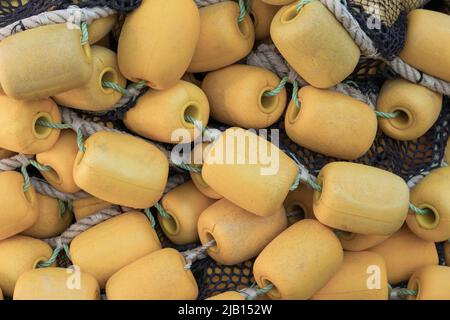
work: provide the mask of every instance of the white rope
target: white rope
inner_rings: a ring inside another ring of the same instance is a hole
[[[188,270],[191,268],[193,263],[199,260],[203,259],[207,257],[206,253],[208,249],[216,245],[216,241],[215,240],[211,240],[205,244],[196,248],[182,252],[181,253],[185,258],[186,262],[185,269]]]
[[[62,192],[56,189],[52,186],[46,181],[35,177],[31,177],[30,180],[32,185],[37,192],[50,197],[58,199],[58,200],[67,201],[71,200],[71,201],[90,197],[90,195],[83,191],[71,194]]]
[[[20,20],[0,29],[0,41],[12,35],[26,30],[48,25],[60,24],[65,23],[70,23],[74,25],[78,25],[82,22],[86,22],[88,24],[92,23],[92,21],[109,16],[116,13],[116,11],[108,7],[80,8],[72,6],[66,9],[44,12],[37,15]]]
[[[222,2],[226,1],[230,1],[228,0],[195,0],[195,2],[199,8],[211,5]]]
[[[5,171],[13,171],[17,169],[22,167],[24,165],[28,165],[29,163],[29,159],[35,158],[34,157],[34,155],[29,155],[17,154],[10,158],[0,160],[0,172]]]

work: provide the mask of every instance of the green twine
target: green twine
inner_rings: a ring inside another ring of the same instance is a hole
[[[27,167],[27,165],[23,165],[21,168],[21,172],[23,176],[24,180],[23,191],[25,194],[29,189],[31,185],[30,180],[30,178],[26,169]]]
[[[37,267],[41,268],[45,268],[49,267],[56,261],[59,254],[63,249],[70,260],[70,257],[69,248],[67,244],[63,244],[62,246],[57,246],[53,252],[50,258],[46,261],[42,261],[37,264]]]
[[[60,129],[58,130],[68,129],[72,129],[72,127],[70,124],[56,123],[51,122],[46,119],[41,118],[36,121],[36,124],[38,124],[38,125],[54,129]]]
[[[303,174],[302,170],[304,170],[304,167],[297,158],[292,152],[288,152],[289,156],[295,161],[298,166],[299,170],[299,172],[295,180],[290,189],[292,191],[296,190],[299,186],[302,181],[302,174]],[[323,191],[322,190],[322,187],[310,178],[306,180],[303,181],[306,183],[313,189],[319,192]]]
[[[156,208],[160,216],[167,219],[172,219],[172,216],[163,208],[161,204],[157,203],[156,205],[155,203],[155,208]]]
[[[72,212],[73,209],[72,204],[72,200],[68,200],[67,203],[67,207],[63,200],[58,199],[59,213],[60,218],[63,218],[66,212],[68,211]]]
[[[81,152],[85,152],[86,150],[86,148],[84,142],[84,138],[80,127],[78,130],[77,128],[77,143],[78,147]]]
[[[400,114],[400,112],[386,113],[388,112],[375,111],[376,116],[380,118],[387,119],[393,119],[399,116]]]
[[[310,179],[305,182],[313,189],[318,192],[322,192],[322,188],[321,185],[318,184],[314,181]]]
[[[39,170],[42,171],[48,172],[49,171],[52,169],[51,167],[47,165],[43,165],[34,160],[29,160],[30,164],[32,165]]]
[[[272,284],[270,284],[263,288],[258,288],[255,293],[255,296],[258,297],[266,294],[271,291],[274,287],[274,285]],[[255,299],[255,297],[249,296],[248,297],[247,295],[246,300],[251,300]]]
[[[294,80],[293,84],[293,88],[292,99],[299,110],[300,108],[301,110],[301,102],[300,102],[298,97],[299,85],[297,81],[298,80]]]
[[[401,288],[396,290],[399,296],[406,298],[408,296],[417,296],[418,292],[416,291],[404,288]]]
[[[183,163],[177,163],[179,164],[174,164],[178,167],[184,170],[189,172],[196,173],[200,174],[202,170],[200,165],[190,165]]]
[[[420,208],[411,203],[409,203],[409,209],[415,213],[415,214],[420,215],[426,215],[432,212],[430,211],[432,210],[425,208]]]
[[[304,6],[317,0],[300,0],[297,5],[296,7],[296,11],[299,12],[302,10]]]
[[[112,89],[122,94],[122,95],[130,97],[134,95],[129,89],[125,88],[114,82],[106,81],[102,81],[102,85],[103,87]],[[131,84],[130,87],[136,90],[142,90],[145,86],[146,88],[146,81],[142,80],[138,82]]]
[[[239,5],[240,13],[238,17],[238,21],[239,23],[243,22],[244,19],[246,14],[247,14],[247,8],[249,8],[249,0],[247,0],[247,4],[243,1],[245,0],[239,0]]]
[[[73,212],[73,200],[69,199],[67,202],[67,207],[69,212]]]
[[[82,34],[81,43],[83,46],[87,44],[88,44],[89,37],[88,30],[86,22],[82,22],[80,26]]]
[[[152,228],[154,229],[156,226],[156,221],[151,212],[150,208],[146,208],[145,210],[144,208],[144,212],[150,221],[151,223]]]
[[[285,87],[285,86],[289,79],[288,77],[284,77],[280,82],[279,85],[272,90],[264,92],[263,96],[268,97],[272,97],[278,95]]]

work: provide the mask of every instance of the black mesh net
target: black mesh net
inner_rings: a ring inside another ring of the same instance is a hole
[[[3,27],[20,20],[29,17],[39,14],[43,12],[66,8],[72,5],[76,5],[80,7],[86,7],[107,6],[122,13],[126,13],[131,11],[138,7],[143,0],[13,0],[5,0],[0,2],[0,27]]]

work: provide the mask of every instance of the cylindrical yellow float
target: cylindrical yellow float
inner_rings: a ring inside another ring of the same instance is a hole
[[[319,1],[314,1],[305,5],[301,10],[297,12],[298,1],[295,2],[280,9],[274,18],[271,27],[271,36],[274,43],[283,56],[302,78],[315,87],[320,88],[329,88],[341,82],[353,72],[360,58],[360,50],[347,32],[330,11]]]
[[[200,8],[200,21],[201,23],[199,39],[192,60],[188,69],[189,72],[203,72],[215,70],[228,66],[244,58],[249,54],[253,47],[255,39],[254,27],[250,17],[246,14],[241,23],[238,20],[240,13],[239,5],[235,2],[231,1],[224,1]]]
[[[444,266],[426,266],[416,271],[408,282],[408,289],[417,292],[417,295],[413,296],[408,296],[408,300],[450,300],[450,267]]]
[[[73,213],[69,210],[67,205],[65,205],[63,213],[60,207],[60,205],[57,199],[37,193],[37,201],[39,208],[38,219],[30,228],[22,232],[23,235],[42,239],[54,237],[60,235],[71,224],[73,217]]]
[[[340,231],[336,233],[345,251],[350,251],[357,252],[364,251],[373,247],[383,242],[388,239],[391,235],[365,235]]]
[[[383,257],[376,253],[375,252],[345,252],[342,265],[338,272],[335,274],[327,284],[312,296],[312,300],[388,300],[388,287],[386,267]]]
[[[0,241],[0,286],[3,290],[3,294],[7,297],[12,297],[17,279],[25,272],[34,269],[39,262],[48,260],[52,254],[52,248],[44,242],[40,240],[20,235],[16,235],[16,236]]]
[[[137,212],[130,212],[110,219],[95,226],[82,233],[73,239],[70,246],[70,253],[73,264],[79,266],[83,272],[86,272],[96,277],[102,289],[110,276],[125,266],[146,255],[161,248],[160,242],[156,233],[152,228],[149,221],[144,214]]]
[[[272,96],[264,96],[267,92],[272,90],[278,86],[281,81],[279,77],[270,71],[262,68],[246,65],[234,65],[212,72],[208,73],[202,84],[202,88],[206,94],[210,103],[211,111],[211,115],[214,119],[226,124],[239,127],[256,129],[269,127],[280,119],[286,107],[286,91],[283,87],[279,94]]]
[[[321,192],[316,191],[314,197],[314,212],[317,219],[322,223],[335,229],[354,233],[372,235],[389,235],[399,230],[404,223],[408,213],[409,201],[409,188],[403,179],[390,172],[366,165],[344,162],[334,162],[325,166],[321,171],[317,182],[323,186]]]
[[[413,140],[418,138],[425,134],[434,124],[438,118],[442,107],[443,96],[423,86],[406,81],[398,78],[398,80],[389,80],[384,83],[377,100],[377,110],[382,112],[399,114],[395,118],[389,119],[379,118],[379,123],[381,128],[385,134],[397,140]]]
[[[148,86],[159,90],[168,89],[177,83],[186,71],[193,56],[200,32],[200,19],[198,10],[193,0],[146,0],[135,10],[127,16],[120,35],[118,49],[118,58],[120,70],[125,77],[134,82],[142,80],[146,81]]]
[[[262,40],[266,39],[270,37],[270,27],[273,19],[276,14],[280,8],[278,6],[267,3],[262,0],[252,0],[251,3],[251,15],[253,19],[255,34],[255,40]]]
[[[409,227],[416,235],[423,239],[428,241],[439,242],[450,239],[450,167],[445,167],[434,170],[414,187],[411,192],[411,202],[416,206],[423,209],[428,209],[428,213],[423,215],[410,212],[406,220]]]
[[[48,182],[54,187],[62,192],[69,193],[75,193],[81,190],[75,183],[73,176],[74,163],[78,152],[77,135],[73,130],[62,130],[59,138],[52,148],[36,155],[36,160],[42,165],[52,167],[49,171],[42,170],[41,173]]]
[[[39,216],[39,205],[36,193],[32,185],[25,193],[23,189],[24,179],[20,173],[14,171],[0,172],[0,190],[2,190],[0,200],[0,240],[6,239],[19,233],[31,227],[37,220]]]
[[[156,147],[140,138],[122,133],[100,131],[89,137],[85,142],[85,151],[79,151],[74,165],[74,180],[79,187],[96,197],[111,203],[134,208],[147,208],[153,206],[162,196],[167,182],[169,166],[167,157]]]
[[[306,219],[294,224],[272,241],[261,253],[256,260],[254,266],[254,276],[259,287],[264,288],[272,284],[273,288],[266,294],[272,299],[303,299],[309,299],[324,286],[340,268],[343,261],[343,250],[338,240],[332,231],[315,220]]]
[[[107,48],[95,45],[91,47],[92,65],[93,70],[90,79],[82,86],[61,93],[52,97],[60,105],[72,108],[91,111],[104,111],[110,109],[122,98],[122,94],[110,88],[104,86],[102,82],[111,82],[116,84],[123,88],[126,87],[126,80],[121,74],[117,62],[117,57],[116,53]]]
[[[438,254],[434,242],[431,242],[421,239],[415,235],[405,226],[399,231],[390,237],[390,238],[378,245],[369,249],[369,251],[382,255],[386,263],[389,283],[394,285],[407,280],[418,269],[425,266],[438,264]]]
[[[198,289],[196,281],[191,271],[185,269],[186,262],[183,256],[176,250],[170,248],[166,248],[154,252],[126,266],[112,276],[108,281],[106,287],[106,293],[109,300],[195,300],[198,295]]]
[[[189,244],[198,241],[199,237],[197,229],[197,224],[201,213],[216,201],[205,196],[199,191],[190,180],[167,193],[161,200],[161,204],[164,209],[171,217],[165,217],[160,214],[157,216],[161,227],[165,235],[174,243],[180,245]]]
[[[287,219],[285,211],[282,206],[270,216],[258,216],[243,209],[237,206],[225,199],[221,199],[206,209],[200,216],[198,223],[198,231],[202,244],[205,244],[212,240],[216,242],[214,246],[208,249],[208,253],[213,259],[221,264],[228,265],[233,265],[244,262],[258,255],[264,248],[271,241],[283,231],[287,225]]]
[[[299,189],[289,192],[286,198],[283,205],[286,211],[288,217],[288,221],[290,225],[301,220],[306,219],[315,219],[313,208],[313,204],[314,190],[311,188],[304,184],[300,184]]]
[[[113,28],[117,21],[117,14],[115,14],[102,18],[94,20],[91,24],[88,25],[89,43],[94,44],[98,42],[104,38]]]
[[[27,100],[35,100],[49,97],[65,91],[84,85],[89,79],[92,73],[91,56],[89,44],[82,45],[82,31],[73,24],[71,28],[65,23],[50,25],[42,26],[24,31],[11,36],[0,42],[0,84],[5,94],[16,99]]]
[[[76,268],[50,268],[30,270],[21,275],[17,282],[14,292],[14,300],[100,300],[100,289],[97,281],[94,277],[87,273],[81,272]]]
[[[75,218],[77,221],[96,213],[104,209],[110,208],[113,205],[110,203],[94,197],[90,197],[86,198],[78,199],[73,201],[73,209]]]
[[[250,131],[239,128],[230,128],[217,138],[204,157],[204,163],[202,171],[202,176],[205,182],[218,193],[241,208],[258,215],[268,216],[277,212],[282,205],[299,172],[297,164],[272,143]]]
[[[192,123],[192,119],[198,121],[204,126],[208,124],[210,112],[208,100],[204,92],[197,86],[188,82],[180,80],[175,86],[163,91],[158,91],[150,90],[137,100],[136,106],[131,109],[125,114],[124,121],[125,125],[132,131],[142,136],[156,141],[168,143],[188,143],[196,139],[202,132]]]
[[[408,23],[406,40],[404,48],[399,55],[405,62],[422,71],[446,81],[450,82],[450,35],[448,31],[450,27],[450,18],[447,14],[429,10],[417,9],[408,14]]]
[[[289,105],[285,120],[286,133],[296,143],[313,151],[333,157],[348,160],[354,160],[366,154],[374,142],[377,131],[377,118],[372,109],[366,104],[356,99],[341,93],[329,90],[324,90],[308,86],[299,90],[300,109],[293,100]],[[340,138],[336,137],[337,132]]]
[[[61,116],[57,106],[51,99],[32,101],[17,100],[0,94],[0,147],[9,150],[25,154],[35,154],[51,149],[58,139],[60,134],[60,130],[54,129],[41,125],[38,120],[44,120],[50,122],[57,123],[61,123]]]

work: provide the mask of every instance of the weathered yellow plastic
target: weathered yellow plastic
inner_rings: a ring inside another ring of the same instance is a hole
[[[316,191],[314,197],[314,212],[317,219],[322,223],[335,229],[354,233],[370,235],[390,235],[400,229],[404,223],[408,213],[409,201],[409,188],[403,179],[392,173],[370,166],[346,162],[334,162],[325,166],[321,171],[318,178],[322,188],[321,192]]]
[[[429,214],[421,215],[410,212],[406,220],[409,228],[418,236],[423,239],[428,241],[439,242],[450,239],[450,167],[442,167],[434,170],[414,187],[411,191],[411,202],[420,208],[424,208],[429,209]]]
[[[336,234],[338,237],[345,251],[349,251],[358,252],[367,250],[383,242],[388,239],[391,235],[366,235],[353,233],[349,233],[340,231]]]
[[[90,197],[86,198],[78,199],[73,201],[73,209],[75,218],[77,221],[96,213],[104,209],[110,208],[113,205],[110,203],[94,197]]]
[[[86,152],[79,151],[75,162],[74,173],[74,180],[80,188],[96,197],[111,203],[134,208],[147,208],[153,206],[162,196],[167,182],[169,165],[167,157],[156,147],[140,138],[122,133],[100,131],[89,137],[85,142]]]
[[[65,210],[61,215],[58,201],[57,199],[37,193],[36,195],[39,208],[38,220],[29,228],[21,233],[24,235],[41,239],[51,238],[59,235],[68,228],[72,221],[73,217],[73,213],[65,205]]]
[[[209,256],[219,263],[226,265],[235,265],[246,261],[256,256],[277,236],[287,227],[287,219],[285,209],[281,207],[269,216],[258,216],[243,209],[237,206],[225,199],[221,199],[206,209],[200,216],[198,223],[198,231],[202,244],[205,244],[212,240],[216,241],[215,246],[211,247],[208,251]]]
[[[256,282],[261,289],[271,284],[275,287],[266,294],[272,299],[293,300],[302,300],[309,299],[324,286],[339,270],[343,261],[343,251],[339,241],[332,231],[315,220],[305,219],[291,226],[271,242],[261,253],[256,260],[253,269]]]
[[[125,114],[124,121],[125,125],[132,131],[142,136],[156,141],[175,144],[180,143],[188,143],[196,139],[201,133],[192,122],[185,118],[189,116],[196,120],[201,121],[202,125],[206,127],[209,121],[210,109],[208,99],[204,92],[198,86],[182,80],[169,89],[161,91],[150,90],[137,100],[136,106],[131,109]],[[181,131],[177,134],[176,129]],[[184,141],[179,141],[181,137]]]
[[[154,252],[126,266],[112,276],[108,281],[106,288],[106,294],[109,300],[195,300],[198,295],[198,289],[196,281],[192,273],[189,269],[185,269],[186,262],[183,256],[176,249],[166,248]]]
[[[417,296],[408,296],[408,300],[450,300],[450,267],[446,266],[426,266],[416,271],[408,282],[408,289],[410,290],[417,291]]]
[[[239,128],[230,128],[217,138],[204,157],[205,161],[202,170],[202,176],[205,182],[215,191],[231,202],[248,211],[261,216],[273,215],[281,206],[295,180],[299,170],[295,162],[273,144],[252,132]]]
[[[450,82],[450,35],[449,31],[450,25],[450,18],[448,14],[438,12],[429,10],[417,9],[408,14],[408,23],[406,40],[404,48],[399,55],[405,62],[422,71],[446,81]]]
[[[313,208],[313,204],[314,190],[306,185],[304,184],[300,184],[298,190],[290,191],[285,200],[283,205],[286,211],[288,218],[289,226],[301,220],[306,219],[315,219]]]
[[[170,88],[178,82],[186,71],[193,56],[200,32],[200,19],[197,5],[191,0],[146,0],[135,10],[127,16],[120,35],[118,49],[118,58],[120,70],[125,77],[134,82],[145,80],[151,88],[161,90]]]
[[[354,160],[364,155],[371,147],[375,139],[377,131],[377,118],[372,109],[366,104],[352,97],[330,90],[318,89],[311,86],[307,86],[299,90],[300,110],[292,100],[289,104],[285,120],[286,132],[291,140],[302,146],[319,153],[344,160]],[[335,136],[339,132],[339,139]]]
[[[250,17],[246,14],[242,22],[238,22],[238,18],[240,14],[239,6],[236,2],[230,1],[223,1],[199,9],[201,26],[199,39],[191,62],[188,68],[188,72],[203,72],[216,70],[230,65],[244,58],[249,54],[253,47],[255,39],[254,27]]]
[[[360,51],[358,47],[344,28],[331,12],[318,0],[305,5],[297,14],[297,1],[280,9],[274,18],[271,27],[271,36],[274,43],[282,55],[304,80],[318,88],[329,88],[341,82],[353,72],[360,58]]]
[[[106,17],[94,20],[91,24],[88,25],[89,43],[91,44],[95,44],[104,38],[113,28],[117,21],[117,14],[113,14]]]
[[[416,236],[405,226],[399,231],[390,237],[390,238],[378,245],[369,249],[369,251],[377,253],[383,256],[387,266],[388,282],[392,285],[408,280],[411,275],[417,270],[425,266],[438,264],[438,255],[434,242],[426,241]]]
[[[51,267],[47,268],[37,269],[28,271],[21,275],[17,282],[14,292],[14,300],[100,300],[100,289],[97,280],[91,275],[72,268],[57,268]]]
[[[73,264],[79,266],[83,272],[87,272],[96,278],[101,288],[105,286],[107,280],[116,272],[125,266],[148,254],[161,248],[157,234],[144,214],[135,211],[126,213],[110,219],[95,226],[82,233],[73,239],[70,246],[70,253]]]
[[[158,214],[158,220],[163,231],[170,241],[178,245],[183,245],[193,243],[198,241],[199,237],[197,229],[197,224],[201,213],[216,201],[207,197],[197,190],[192,181],[188,181],[167,193],[161,200],[161,205],[171,216],[169,219]]]
[[[76,157],[78,152],[77,135],[73,130],[62,130],[60,134],[59,138],[52,148],[36,155],[36,160],[42,165],[51,167],[50,171],[41,170],[41,173],[50,184],[61,192],[70,193],[75,193],[81,190],[76,184],[73,177],[73,170]]]
[[[0,94],[0,147],[9,150],[19,153],[28,154],[35,154],[51,149],[58,139],[60,134],[60,130],[49,128],[36,123],[38,119],[46,120],[50,122],[57,123],[61,123],[61,116],[57,106],[51,99],[46,99],[34,101],[29,101],[17,100]]]
[[[252,0],[251,3],[251,14],[253,18],[254,27],[255,31],[255,40],[262,40],[270,38],[270,27],[273,19],[276,14],[280,8],[278,6],[272,5],[261,0]]]
[[[207,300],[229,300],[227,301],[236,300],[245,300],[245,296],[242,294],[238,292],[234,291],[228,291],[218,294],[206,299]]]
[[[377,110],[383,112],[391,113],[400,112],[400,115],[392,119],[387,119],[379,118],[379,125],[385,134],[397,140],[414,140],[424,135],[434,124],[438,118],[442,107],[443,96],[421,85],[415,84],[402,79],[396,80],[388,80],[384,83],[377,100]]]
[[[256,129],[267,128],[279,120],[285,110],[287,97],[284,87],[277,96],[269,97],[264,96],[265,92],[272,90],[279,85],[280,79],[277,75],[270,71],[262,68],[248,65],[233,65],[207,74],[202,83],[202,88],[206,94],[210,103],[211,111],[211,117],[220,122],[233,126]]]
[[[2,240],[13,236],[31,227],[37,220],[39,216],[39,206],[36,193],[32,185],[25,194],[23,191],[24,180],[22,175],[15,171],[8,171],[0,173],[0,190],[2,190],[0,200],[0,240]]]
[[[312,296],[311,300],[388,300],[388,287],[386,267],[383,257],[378,254],[371,252],[364,251],[362,252],[344,252],[344,257],[342,265],[338,272],[335,274],[327,284]]]
[[[17,279],[25,272],[34,269],[39,262],[48,260],[52,254],[53,250],[48,244],[40,240],[20,235],[17,235],[0,241],[0,286],[3,290],[3,294],[7,297],[12,297]]]
[[[16,99],[27,100],[36,100],[46,98],[84,85],[89,79],[92,73],[91,57],[89,43],[83,46],[81,42],[81,30],[74,25],[70,27],[65,23],[61,23],[30,29],[11,36],[0,42],[0,83],[3,90],[6,95]]]
[[[58,104],[64,106],[77,109],[97,112],[112,109],[119,101],[123,95],[119,92],[110,88],[104,87],[102,84],[103,81],[113,82],[123,88],[126,88],[126,80],[120,72],[117,62],[117,57],[116,53],[109,49],[101,46],[96,45],[91,47],[92,65],[93,70],[90,79],[83,85],[68,91],[63,92],[53,97]]]

